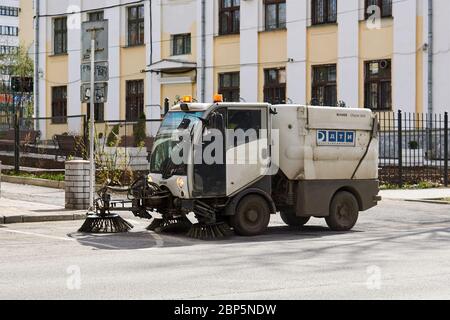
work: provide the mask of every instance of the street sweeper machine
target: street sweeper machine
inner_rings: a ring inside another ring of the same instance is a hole
[[[128,191],[129,206],[123,201],[111,200],[111,188],[106,187],[99,193],[100,197],[97,201],[98,215],[127,210],[142,218],[154,219],[148,229],[159,232],[184,231],[191,237],[199,239],[213,239],[228,236],[233,232],[243,236],[253,236],[263,234],[268,227],[271,216],[279,212],[284,222],[291,227],[302,227],[313,217],[325,219],[331,230],[338,231],[348,231],[354,227],[361,212],[376,206],[379,200],[378,165],[378,120],[370,110],[362,109],[317,107],[300,105],[276,105],[253,103],[222,103],[219,97],[215,103],[192,103],[191,97],[184,97],[183,102],[173,107],[167,114],[155,139],[150,164],[150,174],[137,180]]]

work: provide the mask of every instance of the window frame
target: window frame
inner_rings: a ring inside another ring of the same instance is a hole
[[[238,71],[234,71],[236,72],[232,72],[220,73],[218,75],[218,90],[219,94],[223,94],[224,102],[239,102],[240,100],[240,72]],[[224,83],[224,78],[227,76],[231,77],[230,78],[230,86],[225,86]],[[233,85],[235,81],[234,76],[235,78],[236,76],[238,85],[236,86]],[[233,98],[237,93],[237,99],[233,99]]]
[[[317,106],[337,106],[338,101],[337,98],[337,64],[325,64],[323,65],[313,65],[311,69],[312,75],[311,88],[311,92],[312,102],[315,98],[318,101]],[[326,69],[326,80],[317,80],[317,73],[322,69]],[[327,101],[327,88],[334,88],[334,97],[331,101]],[[335,81],[330,81],[329,77],[331,68],[334,68],[335,77]],[[317,95],[319,90],[323,89],[322,90],[323,96],[321,100]]]
[[[286,95],[287,85],[287,81],[283,82],[280,82],[280,73],[282,70],[285,74],[286,79],[286,72],[287,72],[285,67],[281,67],[279,68],[270,68],[264,69],[264,102],[275,104],[285,104],[287,99]],[[276,71],[276,75],[277,81],[275,82],[268,81],[269,79],[269,73],[272,71]],[[277,95],[280,97],[280,101],[274,100]]]
[[[131,6],[127,7],[127,46],[130,47],[137,46],[141,46],[145,44],[145,9],[143,4],[141,5]],[[133,19],[131,12],[135,8],[137,16]],[[134,38],[132,32],[134,26],[136,28],[136,35]],[[143,9],[142,16],[139,15]]]
[[[377,2],[377,4],[375,4],[377,6],[380,8],[381,18],[392,18],[393,16],[393,1],[391,0],[387,0],[385,1],[389,1],[389,3],[388,5],[390,8],[387,14],[385,13],[384,12],[384,8],[386,4],[385,5],[384,0],[372,0]],[[368,7],[369,7],[369,3],[371,0],[366,0],[364,1],[365,5],[364,7],[365,11],[364,12],[365,20],[369,19],[372,15],[372,14],[367,13]],[[374,5],[374,4],[370,4],[370,5]]]
[[[145,91],[144,89],[145,85],[143,79],[137,79],[135,80],[130,80],[126,81],[125,85],[126,89],[126,106],[125,104],[126,113],[125,117],[126,121],[134,122],[138,121],[141,114],[144,113],[145,95]],[[131,92],[133,88],[134,85],[134,91],[136,92]],[[138,110],[132,110],[132,108],[136,108]]]
[[[286,17],[287,7],[286,0],[265,0],[263,1],[264,7],[264,23],[265,31],[269,31],[280,30],[286,29],[286,22],[287,24]],[[271,24],[268,23],[268,7],[275,5],[276,7],[276,20],[275,27],[271,27]],[[280,8],[283,4],[285,8],[285,12],[284,21],[281,21],[280,16]]]
[[[337,5],[338,7],[337,0],[312,0],[311,7],[311,24],[314,25],[318,25],[333,24],[337,23]],[[322,15],[323,21],[319,21],[319,13],[317,9],[318,3],[320,1],[324,3],[323,9],[323,13]],[[336,10],[335,11],[333,15],[333,17],[331,20],[330,10],[332,1],[333,2],[335,2],[335,6],[332,7]],[[340,1],[344,1],[346,0],[342,0]]]
[[[67,86],[54,86],[51,93],[52,95],[51,110],[52,114],[52,118],[51,120],[52,124],[67,124]],[[58,109],[63,109],[61,110],[57,112]]]
[[[60,55],[67,54],[67,44],[68,36],[67,31],[68,33],[67,26],[67,17],[65,16],[63,17],[58,17],[54,19],[53,20],[53,54],[56,55]],[[57,22],[58,22],[61,21],[61,29],[57,28]],[[57,45],[57,41],[61,41],[61,46]],[[59,47],[61,47],[60,51]]]
[[[102,21],[104,21],[104,11],[102,10],[98,10],[100,11],[96,11],[88,12],[88,17],[87,17],[89,22]]]
[[[389,112],[393,110],[392,99],[392,60],[388,59],[382,59],[380,60],[372,60],[364,61],[364,106],[369,109],[379,112]],[[375,63],[380,63],[383,61],[387,61],[389,64],[389,76],[385,75],[375,76],[369,77],[370,64]],[[371,104],[371,87],[373,84],[377,84],[377,109]],[[386,93],[383,94],[383,86],[389,83],[389,96],[387,101],[383,101],[383,97],[386,97]],[[390,106],[387,108],[383,107],[387,102]]]
[[[192,46],[191,33],[184,33],[180,34],[176,34],[172,35],[171,44],[172,44],[171,53],[172,56],[177,56],[188,55],[192,54]],[[183,50],[180,52],[177,51],[177,40],[180,39],[183,41]]]
[[[240,34],[240,0],[230,0],[233,4],[229,7],[224,6],[226,0],[219,0],[219,35],[223,35]],[[227,30],[223,30],[223,19],[226,19],[227,25]],[[238,15],[238,20],[239,21],[235,22],[236,15],[235,17],[236,12]],[[230,16],[226,16],[227,13]]]

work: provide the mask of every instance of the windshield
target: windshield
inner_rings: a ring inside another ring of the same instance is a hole
[[[166,116],[156,137],[151,157],[150,172],[153,173],[162,174],[171,163],[171,154],[174,148],[180,144],[180,140],[176,136],[182,136],[186,131],[190,132],[194,126],[198,123],[203,115],[203,112],[169,112]],[[181,175],[187,175],[187,164],[180,165],[174,166],[172,174]]]

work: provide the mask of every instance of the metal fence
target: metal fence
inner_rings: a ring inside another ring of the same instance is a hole
[[[379,174],[381,183],[386,184],[392,184],[401,186],[407,184],[413,185],[426,182],[448,186],[449,177],[448,166],[448,160],[449,150],[448,141],[449,137],[448,122],[448,113],[442,114],[431,114],[405,113],[399,110],[398,112],[382,113],[379,114],[380,127],[380,167]]]
[[[18,162],[20,166],[37,167],[48,169],[58,169],[63,168],[64,161],[69,158],[82,158],[87,159],[89,155],[89,123],[86,115],[79,115],[55,117],[44,117],[36,118],[28,117],[18,118],[17,126],[19,134],[16,134],[14,117],[7,115],[0,115],[0,141],[0,157],[4,162],[16,166]],[[137,121],[118,120],[96,121],[95,128],[95,146],[98,152],[114,152],[110,149],[120,148],[121,152],[140,159],[133,162],[135,171],[148,170],[148,159],[153,146],[153,138],[162,119],[142,119]]]

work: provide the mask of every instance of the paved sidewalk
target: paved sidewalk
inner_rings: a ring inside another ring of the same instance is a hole
[[[14,184],[2,182],[1,185],[0,211],[0,224],[19,223],[54,221],[61,221],[85,219],[85,211],[69,211],[64,208],[65,203],[64,194],[64,190],[41,187]]]
[[[437,189],[431,189],[409,190],[384,190],[379,193],[383,199],[394,200],[425,200],[446,198],[450,198],[450,188],[439,188]]]

